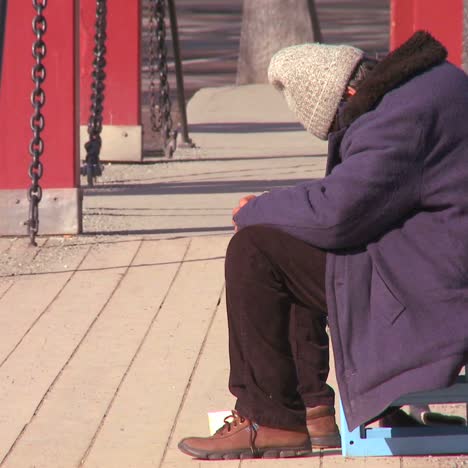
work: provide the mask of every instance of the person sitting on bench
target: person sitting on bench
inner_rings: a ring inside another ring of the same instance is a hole
[[[183,453],[202,459],[223,459],[253,457],[279,457],[309,455],[314,447],[339,447],[341,438],[335,421],[334,390],[326,383],[329,371],[329,341],[326,328],[328,323],[333,346],[337,381],[350,430],[384,412],[395,399],[406,393],[445,387],[451,384],[468,358],[468,77],[463,71],[446,61],[447,49],[428,33],[421,30],[379,62],[368,58],[360,49],[345,45],[304,44],[283,49],[270,60],[269,81],[284,94],[287,102],[305,128],[319,138],[329,140],[326,177],[256,196],[246,196],[232,212],[236,231],[228,246],[225,263],[230,362],[229,389],[237,399],[235,409],[219,430],[210,437],[187,437],[178,444]]]

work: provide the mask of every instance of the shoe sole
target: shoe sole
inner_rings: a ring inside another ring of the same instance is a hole
[[[334,434],[326,436],[318,437],[313,437],[309,440],[311,440],[311,444],[313,449],[324,449],[341,448],[341,439],[340,434]]]
[[[179,443],[178,448],[184,453],[199,459],[212,460],[252,459],[255,458],[283,458],[306,457],[313,456],[312,449],[305,447],[296,447],[258,448],[254,454],[251,450],[241,450],[229,452],[207,452],[191,448],[182,443]]]

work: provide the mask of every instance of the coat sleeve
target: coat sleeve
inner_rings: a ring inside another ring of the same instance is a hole
[[[409,215],[419,203],[422,177],[423,157],[421,145],[423,127],[402,112],[380,118],[375,111],[364,115],[354,123],[346,133],[341,146],[342,162],[324,179],[302,183],[290,188],[273,190],[262,195],[251,201],[238,212],[234,219],[239,228],[257,224],[268,225],[285,231],[298,238],[318,247],[331,250],[362,246],[388,231],[397,223]]]

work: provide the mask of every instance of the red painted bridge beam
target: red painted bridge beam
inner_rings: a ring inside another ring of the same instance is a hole
[[[45,92],[46,98],[42,111],[45,118],[45,126],[42,136],[44,143],[44,154],[40,157],[45,169],[39,183],[43,189],[43,197],[39,206],[39,234],[78,233],[81,229],[81,196],[79,186],[78,155],[78,95],[77,56],[78,0],[48,1],[44,12],[47,22],[47,30],[44,36],[47,50],[44,62],[46,69],[46,78],[42,86]],[[27,199],[27,190],[31,183],[28,173],[31,157],[28,150],[32,135],[30,120],[33,110],[30,99],[34,84],[31,77],[34,60],[32,56],[32,46],[35,39],[31,25],[36,12],[30,0],[9,0],[7,11],[0,98],[0,235],[27,235],[27,230],[23,223],[28,219],[29,203]]]
[[[104,161],[142,161],[141,88],[140,38],[141,34],[141,0],[108,0],[107,5],[106,77],[105,81],[102,144],[100,159]],[[80,15],[80,90],[81,158],[85,160],[84,143],[88,141],[87,126],[90,113],[91,77],[92,70],[96,14],[96,0],[81,0]]]
[[[447,0],[442,2],[438,0],[391,0],[391,37],[390,46],[392,50],[408,39],[417,30],[426,30],[443,43],[447,48],[449,53],[448,60],[458,66],[465,66],[467,72],[466,55],[463,45],[468,46],[466,36],[468,25],[468,0]]]

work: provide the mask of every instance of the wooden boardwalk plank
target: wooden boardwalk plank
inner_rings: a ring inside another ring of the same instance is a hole
[[[81,266],[81,271],[77,272],[48,310],[35,325],[31,331],[0,369],[0,463],[7,455],[20,434],[30,422],[35,412],[47,395],[49,389],[114,291],[125,272],[123,265],[128,265],[135,254],[140,243],[135,241],[124,249],[118,244],[107,244],[94,246],[92,252]]]
[[[58,459],[63,466],[77,466],[96,432],[118,387],[133,359],[135,354],[163,300],[186,252],[190,240],[182,239],[173,242],[162,241],[144,242],[127,274],[88,335],[49,393],[46,400],[17,445],[6,466],[22,466],[32,459],[37,466],[51,467]]]
[[[34,323],[53,301],[70,279],[89,250],[88,246],[84,245],[70,250],[66,256],[66,268],[63,268],[63,263],[50,265],[49,271],[55,271],[59,265],[62,273],[40,273],[17,277],[16,280],[5,277],[0,285],[0,328],[2,332],[2,338],[0,342],[0,363],[2,363],[20,341]],[[2,295],[2,282],[6,290]]]
[[[188,255],[154,323],[113,404],[111,409],[86,458],[84,465],[88,467],[136,467],[140,468],[160,466],[175,421],[203,341],[212,320],[224,283],[223,258],[228,240],[227,236],[217,236],[210,238],[193,238]]]
[[[206,342],[188,392],[179,416],[177,422],[172,439],[161,468],[172,468],[193,467],[194,461],[189,457],[181,453],[177,448],[177,444],[183,437],[194,436],[209,436],[208,412],[226,410],[231,410],[235,402],[234,397],[230,394],[227,386],[228,382],[229,367],[227,321],[225,299],[225,293],[218,308],[211,328],[207,337]],[[241,466],[239,460],[217,462],[221,465],[232,468]]]
[[[323,468],[319,452],[310,457],[299,458],[279,459],[272,459],[264,460],[260,464],[266,463],[268,465],[264,468]],[[240,468],[254,467],[258,468],[259,460],[251,459],[253,460],[241,460]]]
[[[10,238],[0,237],[0,254],[1,254],[8,250],[11,246],[17,239],[15,238]]]
[[[1,301],[4,296],[13,285],[14,283],[14,278],[6,277],[8,278],[0,278],[0,315],[2,314],[3,310],[1,303]]]
[[[460,468],[468,466],[468,455],[446,455],[444,456],[407,456],[399,457],[401,461],[400,468],[426,468],[430,467],[445,468]]]
[[[321,466],[324,468],[361,468],[365,467],[370,468],[401,468],[401,461],[400,457],[363,457],[345,458],[340,454],[338,455],[324,455],[323,457]],[[433,468],[437,468],[437,465],[433,465]]]

